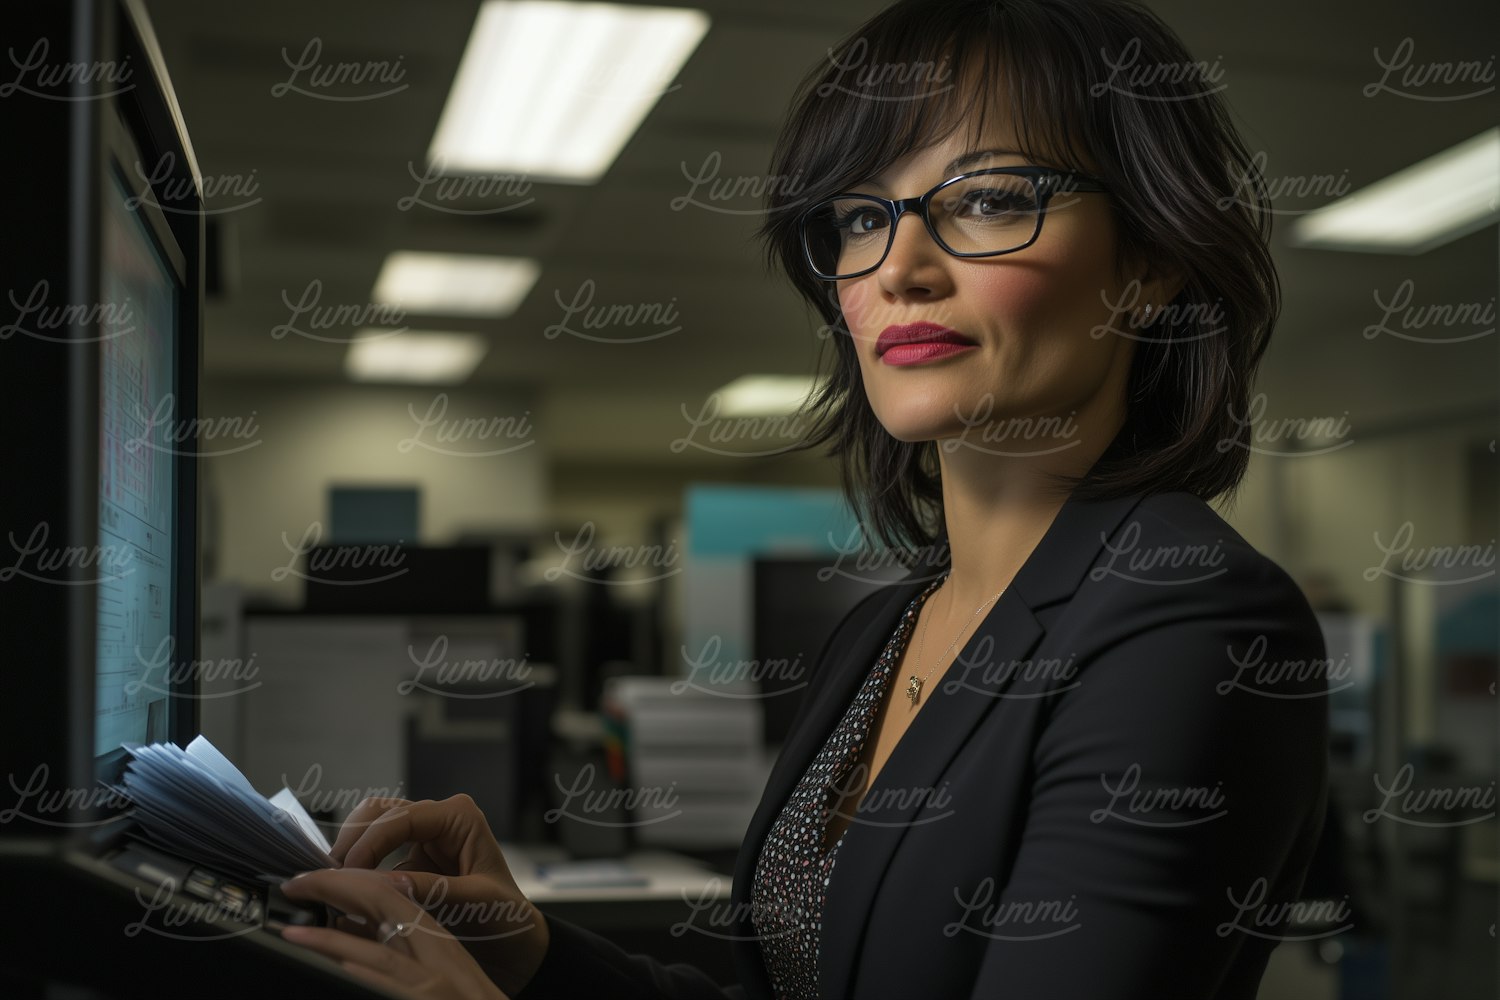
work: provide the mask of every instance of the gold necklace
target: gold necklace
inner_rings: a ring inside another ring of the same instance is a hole
[[[932,668],[920,679],[914,674],[910,676],[906,694],[913,705],[917,704],[922,686],[955,645],[958,639],[970,626],[984,608],[1004,594],[1004,589],[999,593],[982,603],[976,610],[973,616],[965,624]],[[920,639],[918,663],[925,656],[925,637],[931,618],[923,623],[922,635]]]

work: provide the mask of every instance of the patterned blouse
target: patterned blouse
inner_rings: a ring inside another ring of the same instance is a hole
[[[863,685],[794,790],[765,839],[752,882],[751,915],[777,1000],[818,1000],[817,964],[821,929],[821,915],[834,862],[848,829],[825,854],[822,849],[829,812],[828,794],[858,760],[893,671],[902,654],[923,603],[947,575],[943,574],[911,601]]]

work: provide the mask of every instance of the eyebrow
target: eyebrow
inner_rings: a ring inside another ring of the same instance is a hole
[[[1021,152],[1006,148],[997,148],[966,152],[948,163],[944,168],[945,175],[950,175],[968,165],[975,162],[993,156],[1000,155],[1025,156]]]
[[[1007,148],[994,148],[970,151],[961,154],[943,167],[943,179],[950,178],[970,164],[995,156],[1003,155],[1016,156],[1025,159],[1025,154],[1019,151]],[[858,185],[869,184],[879,187],[880,183],[873,178]]]

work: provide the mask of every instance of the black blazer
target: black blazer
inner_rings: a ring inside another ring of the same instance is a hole
[[[928,679],[922,707],[869,790],[834,863],[823,913],[818,971],[822,998],[1000,998],[1018,1000],[1251,999],[1302,885],[1323,822],[1327,784],[1327,688],[1322,631],[1303,594],[1281,568],[1251,547],[1209,505],[1184,491],[1100,502],[1069,501],[944,676]],[[771,998],[772,992],[750,916],[749,889],[760,846],[790,792],[849,705],[910,600],[933,578],[924,568],[862,600],[834,629],[822,650],[793,731],[777,759],[738,858],[729,905],[740,985],[723,989],[693,968],[632,956],[595,934],[553,918],[549,955],[521,997]]]

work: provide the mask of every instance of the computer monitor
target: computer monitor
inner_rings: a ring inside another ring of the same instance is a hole
[[[764,719],[764,742],[769,746],[784,745],[822,645],[847,612],[868,595],[910,575],[910,570],[894,563],[851,569],[852,562],[832,554],[824,556],[757,557],[753,563],[753,657],[765,670],[760,680]],[[769,669],[772,664],[786,664],[786,670]]]
[[[0,995],[88,995],[172,997],[294,995],[369,997],[372,989],[249,919],[230,926],[185,893],[200,865],[159,852],[151,860],[134,837],[133,819],[100,782],[117,779],[126,761],[120,743],[166,739],[185,745],[197,732],[198,676],[197,415],[205,278],[203,185],[161,54],[141,0],[75,0],[0,5],[0,35],[27,67],[0,84],[0,134],[7,136],[6,184],[0,186],[6,229],[0,240],[0,430],[4,441],[4,483],[0,487],[0,650],[6,665],[0,715],[0,819],[0,875],[8,900],[0,915]]]
[[[159,208],[144,200],[127,176],[121,154],[134,155],[136,145],[127,131],[117,132],[109,144],[101,214],[101,290],[106,303],[130,303],[130,309],[107,316],[101,328],[98,357],[99,411],[98,544],[115,571],[98,574],[95,616],[96,641],[93,753],[102,770],[112,770],[123,744],[167,740],[191,721],[196,653],[195,495],[192,445],[197,375],[196,350],[189,347],[198,325],[184,322],[181,305],[186,297],[186,261]]]
[[[26,667],[7,671],[8,698],[0,699],[0,741],[13,779],[0,789],[0,808],[15,806],[0,838],[75,835],[104,823],[119,802],[97,792],[99,779],[116,780],[126,759],[120,743],[192,738],[197,726],[193,662],[197,660],[196,423],[203,308],[204,215],[198,167],[149,22],[135,0],[77,4],[13,5],[0,15],[6,37],[42,66],[20,74],[0,104],[5,135],[14,137],[3,196],[8,221],[0,283],[0,417],[5,433],[6,475],[0,503],[7,549],[0,572],[0,642],[9,661]],[[45,815],[36,812],[44,800],[62,804]],[[16,786],[53,793],[23,795]]]

